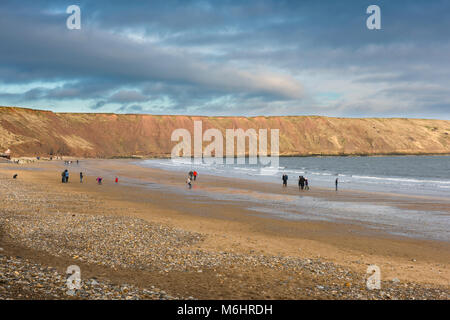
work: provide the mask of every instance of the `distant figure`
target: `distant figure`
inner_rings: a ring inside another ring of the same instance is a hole
[[[335,183],[335,188],[337,192],[338,190],[338,178],[336,178]]]
[[[282,179],[283,183],[283,187],[287,187],[288,175],[284,174],[283,173]]]
[[[189,175],[186,181],[186,182],[188,185],[189,189],[193,188],[192,187],[192,183],[190,178]]]
[[[79,160],[78,159],[76,160],[77,166],[79,164]]]
[[[305,178],[305,190],[309,190],[309,187],[308,180],[309,179]]]
[[[102,177],[97,177],[97,182],[100,186],[102,183]]]
[[[83,174],[84,173],[80,172],[80,183],[83,183]]]
[[[18,174],[14,174],[13,177],[13,179],[16,179],[18,176]]]
[[[67,169],[65,171],[65,182],[68,183],[69,181],[69,173]]]
[[[118,183],[118,177],[115,177],[115,183]]]
[[[193,173],[194,180],[195,182],[197,177],[197,173],[195,170]]]
[[[305,178],[303,176],[299,176],[299,182],[298,180],[299,189],[303,190],[305,185]]]
[[[62,183],[65,183],[65,172],[64,170],[61,174],[62,178]]]
[[[193,171],[190,171],[188,174],[189,178],[192,180],[194,175]]]

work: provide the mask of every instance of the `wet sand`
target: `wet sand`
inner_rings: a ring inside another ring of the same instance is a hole
[[[135,160],[82,160],[80,164],[68,166],[71,176],[69,184],[61,184],[60,173],[65,167],[61,161],[48,162],[44,161],[26,165],[0,164],[0,179],[11,179],[13,172],[20,174],[17,182],[18,190],[36,187],[50,196],[57,191],[65,206],[59,202],[55,204],[59,213],[66,213],[137,218],[150,223],[201,235],[202,241],[188,244],[189,250],[196,250],[205,256],[194,261],[196,267],[200,260],[206,262],[200,273],[189,270],[170,270],[163,275],[157,270],[132,270],[126,264],[110,271],[108,266],[100,266],[89,261],[78,261],[88,276],[105,277],[109,280],[147,287],[151,283],[177,297],[212,298],[279,298],[284,299],[317,298],[339,299],[352,298],[386,298],[378,293],[365,292],[364,276],[368,265],[375,264],[380,267],[382,280],[387,288],[397,281],[407,289],[409,285],[443,289],[448,300],[450,277],[450,242],[436,241],[397,236],[356,223],[343,223],[316,221],[293,221],[255,214],[242,199],[232,200],[233,195],[244,195],[254,198],[274,197],[279,199],[300,194],[296,185],[285,189],[275,184],[261,184],[257,182],[200,175],[190,191],[185,187],[185,174],[141,167],[134,164]],[[393,206],[419,210],[449,211],[449,199],[435,199],[360,192],[314,189],[307,192],[309,196],[336,201],[388,203]],[[73,262],[73,256],[57,255],[51,250],[38,250],[25,241],[3,234],[0,246],[5,254],[25,256],[31,260],[61,268]],[[264,266],[260,262],[246,266],[245,258],[251,256],[263,256],[277,259],[290,266],[294,263],[283,259],[317,262],[318,273],[302,271],[301,263],[290,270]],[[335,275],[331,269],[321,269],[322,263],[330,263],[351,273],[351,280]],[[229,253],[236,263],[225,265],[212,263],[224,252]],[[45,209],[38,202],[31,206],[25,201],[20,205],[25,213]],[[202,192],[231,195],[231,200],[204,196]],[[94,205],[82,206],[78,197],[89,197]],[[394,291],[390,296],[408,299],[413,297]],[[85,182],[80,184],[78,178],[79,171],[85,172]],[[104,184],[100,186],[94,181],[99,175],[104,177]],[[2,211],[13,205],[11,201],[3,201]],[[416,288],[417,298],[426,298]],[[114,176],[119,176],[119,184],[114,183]]]

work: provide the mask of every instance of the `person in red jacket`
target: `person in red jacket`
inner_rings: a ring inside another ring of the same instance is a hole
[[[115,178],[115,183],[118,183],[118,177]]]
[[[197,177],[197,173],[195,170],[193,173],[194,180],[195,182]]]

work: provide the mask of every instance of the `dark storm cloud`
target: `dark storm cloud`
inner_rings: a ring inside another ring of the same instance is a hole
[[[62,102],[85,101],[85,108],[92,110],[132,112],[223,114],[316,114],[361,116],[370,115],[394,115],[400,104],[403,112],[425,117],[430,114],[449,119],[450,46],[448,34],[450,20],[446,16],[450,8],[450,2],[444,1],[282,1],[78,1],[82,11],[82,30],[70,31],[65,28],[67,15],[65,10],[73,1],[15,1],[5,0],[0,3],[0,85],[26,86],[21,93],[16,88],[0,90],[1,102],[28,103],[68,107]],[[366,7],[376,3],[382,8],[382,30],[370,31],[365,27]],[[78,111],[75,104],[69,111]]]
[[[127,103],[134,102],[140,102],[147,101],[148,97],[145,96],[141,93],[137,91],[133,90],[123,90],[114,94],[110,99],[111,102]]]
[[[90,109],[95,110],[97,110],[101,108],[106,105],[106,101],[98,101],[95,105],[91,106]]]

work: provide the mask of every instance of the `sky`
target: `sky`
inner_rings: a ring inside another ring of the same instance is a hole
[[[344,117],[398,117],[450,119],[450,1],[401,1],[350,0],[332,1],[263,1],[214,1],[166,0],[162,1],[106,0],[76,1],[0,0],[0,105],[25,107],[63,112],[135,113],[225,116],[318,115]],[[68,30],[66,22],[70,15],[66,11],[71,4],[81,8],[81,29]],[[370,15],[366,11],[370,5],[378,5],[381,13],[381,29],[368,30],[366,22]]]

